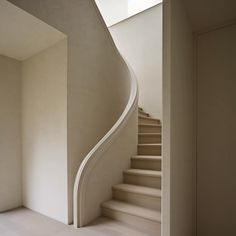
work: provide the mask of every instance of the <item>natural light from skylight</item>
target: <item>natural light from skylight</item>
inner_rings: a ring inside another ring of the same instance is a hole
[[[132,16],[141,12],[158,4],[162,2],[162,0],[95,0],[108,27],[109,27]]]

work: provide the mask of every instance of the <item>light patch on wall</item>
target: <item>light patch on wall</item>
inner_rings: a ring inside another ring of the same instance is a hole
[[[133,15],[143,11],[144,10],[145,10],[161,2],[162,1],[150,0],[129,0],[128,2],[127,0],[128,6],[128,15],[132,16]]]
[[[160,3],[162,3],[162,0],[95,0],[102,15],[107,26],[109,27],[124,20],[150,8]]]

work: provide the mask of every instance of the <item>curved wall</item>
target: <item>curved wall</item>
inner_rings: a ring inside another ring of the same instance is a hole
[[[104,135],[112,126],[121,114],[129,98],[130,86],[129,81],[125,75],[127,73],[127,69],[114,47],[114,45],[102,19],[93,0],[82,1],[75,0],[69,1],[59,0],[55,3],[47,0],[36,1],[26,0],[11,0],[11,2],[61,31],[68,36],[68,53],[67,118],[67,149],[68,157],[67,161],[68,181],[68,223],[72,223],[72,196],[74,180],[80,164],[86,155],[91,149]]]

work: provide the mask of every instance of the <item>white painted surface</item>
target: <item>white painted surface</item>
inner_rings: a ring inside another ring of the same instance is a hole
[[[182,1],[174,1],[167,1],[167,5],[165,5],[164,17],[165,23],[165,34],[164,43],[165,47],[164,56],[165,60],[164,83],[164,94],[163,145],[163,177],[164,181],[163,190],[163,197],[164,201],[163,208],[165,212],[163,229],[166,236],[174,235],[177,236],[185,236],[194,235],[194,217],[195,213],[194,190],[194,166],[195,162],[194,145],[194,95],[193,62],[193,36],[186,12]]]
[[[0,198],[0,212],[14,208],[22,205],[21,190],[21,63],[18,61],[4,56],[0,56],[0,128]]]
[[[197,53],[198,57],[197,79],[198,91],[198,120],[197,124],[198,130],[197,145],[197,231],[199,236],[204,236],[213,235],[217,236],[224,235],[236,235],[236,226],[234,221],[236,212],[235,202],[236,196],[236,191],[235,184],[236,174],[235,170],[236,162],[235,156],[236,156],[235,144],[236,136],[236,100],[235,96],[236,82],[236,62],[235,58],[236,52],[236,25],[226,27],[203,34],[198,37],[198,49]]]
[[[160,4],[139,14],[131,18],[121,22],[109,28],[113,38],[120,52],[127,60],[133,69],[139,84],[139,105],[154,117],[162,119],[162,4]]]
[[[128,18],[148,9],[162,2],[162,0],[95,0],[108,27],[109,27]]]
[[[38,53],[39,52],[51,46],[66,36],[62,33],[19,8],[5,0],[0,0],[0,33],[1,37],[0,44],[0,54],[19,60],[23,60]]]
[[[53,46],[24,61],[22,67],[22,76],[23,80],[22,91],[22,118],[23,120],[22,124],[23,154],[23,202],[24,206],[65,223],[68,223],[67,169],[67,40],[64,39]]]

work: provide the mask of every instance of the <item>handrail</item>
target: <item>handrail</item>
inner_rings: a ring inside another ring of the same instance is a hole
[[[128,102],[124,110],[121,115],[117,121],[101,140],[94,146],[94,148],[90,151],[82,162],[76,176],[74,187],[73,197],[74,217],[74,223],[75,227],[80,227],[84,226],[83,214],[84,214],[83,204],[85,197],[86,189],[86,185],[88,178],[87,178],[91,172],[97,161],[102,158],[102,155],[116,139],[119,133],[124,126],[126,122],[129,118],[135,108],[136,108],[138,100],[138,88],[137,81],[133,72],[131,68],[126,64],[129,70],[130,76],[130,94]]]

